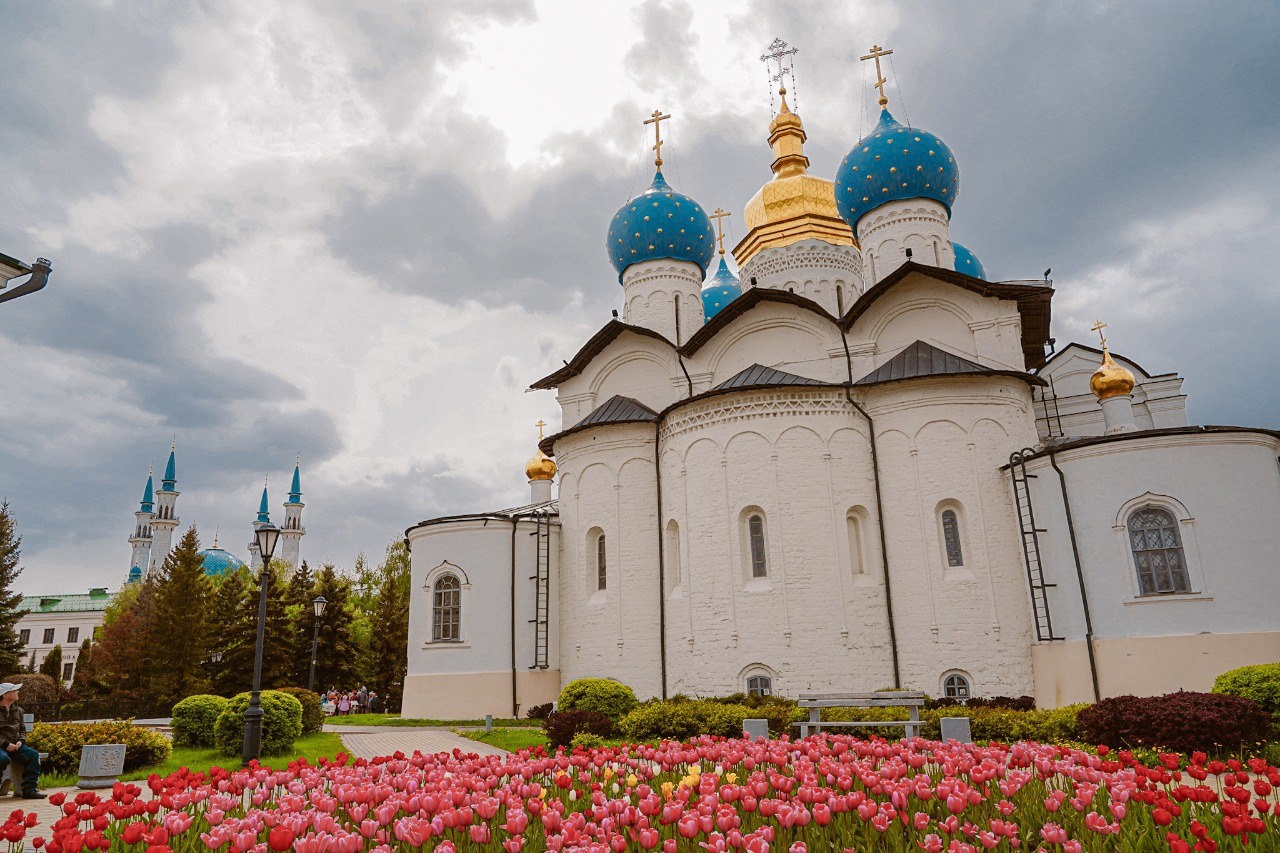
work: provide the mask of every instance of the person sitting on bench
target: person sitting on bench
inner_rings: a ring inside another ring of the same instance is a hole
[[[21,685],[4,681],[0,686],[0,774],[4,774],[11,761],[15,759],[24,766],[21,795],[24,799],[43,799],[46,795],[37,790],[41,770],[39,753],[23,741],[26,735],[23,709],[16,704]]]

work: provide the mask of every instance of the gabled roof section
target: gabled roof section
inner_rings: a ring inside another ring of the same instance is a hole
[[[674,349],[674,345],[660,333],[644,327],[627,324],[617,319],[613,319],[588,340],[574,357],[561,368],[530,385],[530,390],[541,390],[555,388],[567,380],[581,373],[594,357],[604,350],[611,342],[624,332],[631,332],[664,342]]]
[[[717,385],[711,390],[716,391],[774,386],[823,385],[830,384],[821,381],[800,376],[761,365],[757,363],[745,369],[724,382]]]
[[[633,398],[616,395],[597,407],[574,426],[546,438],[538,446],[546,453],[552,455],[555,441],[568,435],[596,426],[608,424],[655,422],[659,417],[658,413]]]
[[[880,298],[913,273],[918,273],[942,282],[952,284],[980,295],[1016,301],[1021,316],[1022,338],[1021,344],[1027,369],[1037,369],[1045,363],[1044,349],[1049,337],[1051,301],[1054,292],[1051,286],[1027,282],[989,282],[952,270],[907,261],[869,289],[856,301],[839,321],[842,329],[846,331]]]
[[[1047,360],[1039,372],[1044,373],[1054,362],[1064,358],[1074,349],[1090,353],[1097,357],[1100,364],[1103,355],[1102,350],[1082,343],[1072,341],[1062,348],[1053,353]],[[1115,359],[1136,369],[1145,379],[1155,378],[1156,375],[1151,374],[1139,365],[1136,361],[1118,352],[1112,351],[1111,356]],[[1176,375],[1172,373],[1161,374],[1161,376]]]
[[[917,378],[960,375],[1010,376],[1022,379],[1032,384],[1045,385],[1045,381],[1036,376],[1018,371],[993,369],[937,348],[923,341],[918,340],[894,356],[871,373],[854,383],[855,386],[866,386]]]
[[[682,355],[691,356],[712,339],[723,328],[735,319],[751,309],[763,303],[780,303],[793,305],[812,312],[833,323],[836,319],[816,302],[803,296],[786,291],[759,287],[751,287],[723,308],[709,321],[692,335],[679,350]]]

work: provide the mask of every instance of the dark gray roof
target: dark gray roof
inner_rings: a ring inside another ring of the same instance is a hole
[[[871,373],[854,383],[856,387],[915,378],[952,375],[974,374],[979,375],[1008,375],[1038,384],[1045,384],[1042,379],[1022,372],[990,368],[942,350],[918,339]]]
[[[619,395],[615,395],[590,413],[571,429],[577,429],[592,425],[623,422],[646,421],[656,421],[658,417],[657,413],[634,399]]]
[[[713,388],[714,391],[743,388],[766,386],[826,385],[830,384],[778,370],[758,364],[754,364]]]

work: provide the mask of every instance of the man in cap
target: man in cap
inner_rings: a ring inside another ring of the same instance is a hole
[[[26,735],[23,709],[16,704],[21,684],[2,682],[0,686],[0,776],[5,773],[11,760],[15,759],[24,766],[21,795],[25,799],[41,799],[46,796],[37,789],[41,770],[39,753],[25,743],[23,739]]]

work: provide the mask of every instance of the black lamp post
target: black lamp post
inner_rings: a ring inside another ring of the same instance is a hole
[[[262,562],[259,578],[260,595],[257,625],[252,690],[249,704],[244,714],[245,726],[242,755],[243,763],[247,765],[261,756],[263,710],[261,706],[261,673],[263,661],[265,626],[269,580],[269,564],[280,535],[280,529],[268,522],[254,531]]]
[[[308,686],[308,690],[314,691],[314,684],[317,659],[318,633],[320,621],[324,614],[328,601],[322,596],[317,596],[313,601],[313,607],[315,618],[313,633],[313,641]]]

